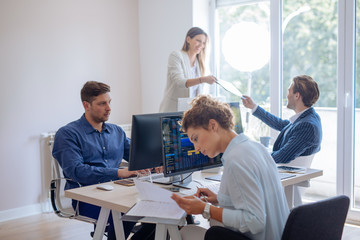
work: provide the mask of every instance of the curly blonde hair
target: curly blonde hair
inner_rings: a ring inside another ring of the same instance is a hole
[[[209,120],[213,119],[217,121],[221,127],[227,130],[232,130],[234,127],[234,118],[233,113],[229,105],[225,103],[219,101],[209,96],[205,95],[199,95],[191,101],[192,108],[184,112],[184,115],[181,124],[182,129],[186,132],[189,127],[198,128],[196,127],[201,127],[207,130],[208,128]]]

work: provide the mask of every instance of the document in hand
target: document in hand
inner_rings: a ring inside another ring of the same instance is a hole
[[[170,219],[181,219],[186,215],[185,211],[178,206],[175,201],[171,199],[172,192],[165,189],[159,187],[151,183],[138,180],[134,180],[139,196],[140,200],[125,214],[129,216],[150,217]]]

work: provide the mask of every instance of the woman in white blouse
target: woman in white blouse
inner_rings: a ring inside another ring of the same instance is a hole
[[[183,197],[173,193],[172,199],[189,214],[202,214],[204,218],[215,220],[223,226],[215,226],[209,229],[204,239],[225,239],[229,240],[250,239],[254,240],[281,239],[283,229],[289,213],[284,191],[279,178],[276,165],[266,148],[260,144],[250,140],[242,133],[238,135],[234,130],[233,114],[228,104],[220,102],[208,96],[197,96],[192,103],[192,108],[185,112],[181,124],[182,128],[187,134],[190,140],[194,144],[195,150],[213,158],[222,152],[223,173],[218,194],[216,194],[206,188],[199,188],[195,196]],[[197,232],[202,232],[199,228]],[[183,227],[182,231],[187,229]],[[204,238],[204,236],[195,239]]]
[[[216,82],[216,78],[211,75],[207,75],[205,67],[206,48],[208,41],[208,36],[201,28],[193,27],[187,33],[182,50],[172,52],[169,57],[168,62],[167,83],[163,99],[160,106],[160,112],[172,112],[177,111],[178,103],[178,98],[191,98],[196,96],[201,93],[209,93],[213,91],[205,88],[210,88],[204,84],[212,84]]]

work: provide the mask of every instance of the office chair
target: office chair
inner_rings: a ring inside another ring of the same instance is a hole
[[[52,149],[54,141],[55,133],[49,133],[49,140],[48,144],[50,149],[51,160],[51,169],[50,192],[50,196],[52,207],[56,215],[60,217],[79,220],[90,223],[95,224],[97,220],[85,216],[81,216],[78,211],[78,203],[76,209],[75,211],[71,205],[72,200],[64,197],[64,186],[67,181],[72,181],[71,179],[67,179],[63,176],[61,167],[56,159],[52,157]],[[81,185],[78,183],[80,188]]]
[[[312,203],[303,205],[296,207],[291,211],[286,223],[281,240],[304,240],[302,239],[311,240],[340,240],[342,236],[344,226],[349,206],[349,197],[342,195]]]
[[[340,240],[342,236],[344,226],[349,206],[349,197],[342,195],[320,201],[295,207],[290,213],[289,215],[283,231],[281,240]],[[221,226],[213,226],[206,231],[204,240],[223,239],[247,239],[244,235],[240,233]]]

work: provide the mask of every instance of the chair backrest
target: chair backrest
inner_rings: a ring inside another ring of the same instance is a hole
[[[296,158],[292,161],[291,162],[286,164],[282,164],[282,165],[291,166],[298,166],[303,167],[310,168],[315,155],[315,152],[314,154],[306,156],[300,156]]]
[[[83,216],[79,215],[77,210],[74,210],[72,206],[72,200],[64,196],[64,188],[67,181],[71,181],[71,179],[67,179],[63,176],[62,169],[60,165],[56,159],[52,157],[52,150],[54,141],[55,133],[51,133],[49,136],[49,145],[51,157],[50,157],[51,165],[51,169],[50,192],[50,198],[52,206],[54,211],[59,217],[70,218],[79,220],[95,224],[96,220]]]
[[[340,240],[342,235],[345,222],[349,206],[349,197],[343,195],[312,203],[303,205],[296,207],[291,211],[286,223],[281,240],[319,240],[323,239],[330,240]]]

